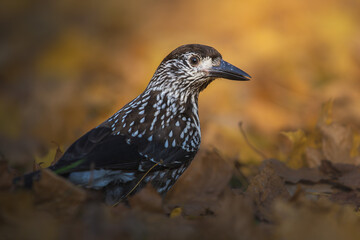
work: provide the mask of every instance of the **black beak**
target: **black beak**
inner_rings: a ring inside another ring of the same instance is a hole
[[[231,80],[236,80],[245,81],[250,80],[251,76],[249,75],[245,72],[238,68],[223,60],[221,60],[221,62],[219,66],[213,67],[212,68],[208,70],[209,77],[219,78],[223,78]]]

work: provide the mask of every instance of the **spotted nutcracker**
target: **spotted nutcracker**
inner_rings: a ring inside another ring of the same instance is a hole
[[[74,184],[93,189],[103,190],[106,202],[115,203],[142,188],[147,183],[151,183],[158,192],[163,195],[170,189],[189,165],[199,149],[201,138],[200,123],[198,113],[198,94],[217,78],[224,78],[232,80],[249,80],[250,75],[223,60],[221,54],[212,47],[198,44],[187,44],[179,47],[170,53],[161,63],[144,91],[103,123],[88,132],[72,144],[57,163],[49,168],[56,173],[66,178]],[[34,180],[40,179],[40,172],[33,172],[21,178],[26,187],[31,187]]]

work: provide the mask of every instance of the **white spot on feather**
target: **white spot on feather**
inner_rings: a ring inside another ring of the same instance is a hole
[[[138,130],[136,130],[132,135],[133,137],[137,136],[138,132]]]

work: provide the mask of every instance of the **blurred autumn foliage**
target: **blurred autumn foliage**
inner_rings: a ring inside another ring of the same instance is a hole
[[[2,237],[13,239],[94,238],[179,239],[204,237],[208,238],[273,239],[359,239],[360,173],[359,167],[360,121],[360,0],[271,1],[214,1],[164,1],[123,1],[119,0],[99,1],[49,1],[41,0],[25,1],[3,0],[0,4],[0,182],[0,218]],[[21,192],[7,193],[14,172],[9,170],[8,164],[19,173],[31,170],[34,161],[44,167],[50,164],[59,153],[58,146],[63,150],[86,131],[96,126],[140,93],[146,86],[159,63],[171,50],[185,43],[199,43],[213,46],[222,53],[224,59],[248,72],[253,78],[248,82],[234,82],[221,79],[214,82],[200,96],[200,115],[202,127],[202,152],[164,201],[154,193],[150,186],[129,200],[131,209],[122,204],[113,208],[106,206],[89,196],[82,190],[50,174],[32,193]],[[248,138],[247,142],[239,130],[240,120]],[[264,154],[274,159],[262,162]],[[261,150],[262,155],[253,150],[250,144]]]

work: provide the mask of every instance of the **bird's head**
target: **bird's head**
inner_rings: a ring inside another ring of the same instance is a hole
[[[187,92],[198,93],[207,87],[207,85],[217,78],[223,78],[233,80],[245,81],[251,78],[249,75],[240,69],[223,60],[221,54],[215,49],[209,46],[197,44],[189,44],[178,47],[167,56],[164,59],[159,66],[149,84],[148,88],[150,88],[162,91],[174,91],[178,93],[183,93]]]

